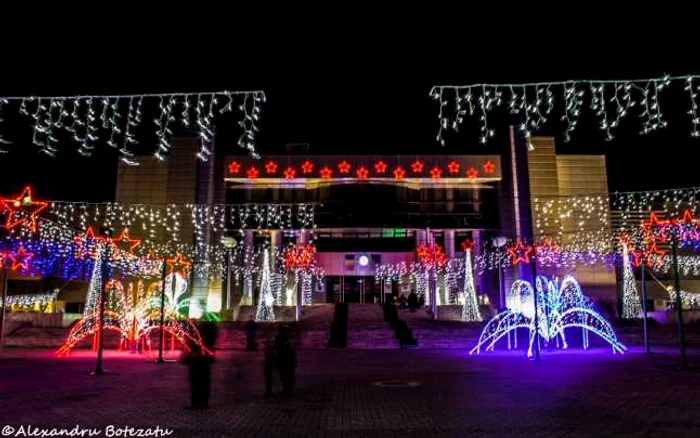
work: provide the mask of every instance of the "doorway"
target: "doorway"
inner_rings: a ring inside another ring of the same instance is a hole
[[[374,303],[379,300],[380,294],[380,285],[375,282],[374,276],[327,276],[326,281],[328,296],[328,302],[335,303]]]

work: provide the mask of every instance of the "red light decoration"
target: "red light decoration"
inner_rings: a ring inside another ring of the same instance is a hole
[[[361,179],[367,179],[369,174],[369,170],[363,166],[361,166],[357,169],[356,173],[358,178]]]
[[[448,163],[447,168],[449,173],[452,174],[458,174],[460,169],[460,163],[454,160]]]
[[[468,250],[472,250],[473,248],[473,242],[469,239],[467,238],[461,242],[461,247],[463,251],[464,252],[466,252]]]
[[[256,167],[252,166],[246,171],[246,174],[247,178],[254,179],[258,177],[259,175],[259,171]]]
[[[296,174],[296,170],[293,167],[289,166],[291,167],[287,167],[284,172],[284,177],[287,179],[294,179]]]
[[[10,253],[6,256],[12,261],[10,268],[13,271],[18,271],[19,269],[26,270],[29,268],[29,263],[34,254],[25,250],[21,245],[15,254]]]
[[[666,254],[666,252],[662,250],[658,249],[656,243],[653,243],[648,251],[648,255],[646,259],[647,266],[651,267],[655,265],[657,266],[661,264]]]
[[[176,258],[171,258],[166,260],[166,264],[170,267],[170,273],[178,273],[184,278],[188,278],[188,271],[192,263],[185,259],[181,253],[177,253]]]
[[[532,246],[525,246],[520,239],[517,239],[516,244],[509,248],[508,252],[511,258],[511,264],[516,265],[519,263],[530,263],[530,255],[533,250]]]
[[[302,246],[296,245],[288,248],[284,256],[284,265],[287,270],[303,269],[307,269],[313,266],[315,262],[315,246],[310,243]]]
[[[559,250],[559,246],[554,242],[553,242],[548,238],[544,238],[541,245],[535,247],[535,252],[539,261],[544,264],[552,264],[556,263],[556,255]]]
[[[20,225],[26,225],[29,230],[36,231],[36,226],[37,214],[48,208],[48,202],[44,201],[34,201],[32,198],[32,190],[28,185],[16,199],[0,199],[0,203],[10,212],[7,215],[4,227],[8,229],[12,229]]]
[[[400,166],[396,168],[393,173],[395,178],[398,179],[400,179],[404,178],[405,174],[405,170],[401,167]]]
[[[266,163],[265,168],[267,174],[273,174],[277,171],[278,165],[275,161],[271,160]]]
[[[351,168],[351,164],[345,160],[342,160],[338,165],[339,172],[342,174],[347,174],[350,172]]]
[[[302,164],[301,167],[303,175],[304,174],[311,174],[313,171],[314,163],[309,160],[305,160]]]
[[[438,166],[434,166],[430,171],[431,178],[436,179],[440,178],[442,174],[442,171]]]
[[[115,239],[111,242],[118,244],[126,245],[128,248],[128,252],[132,255],[135,248],[140,245],[141,241],[140,239],[135,239],[130,237],[129,234],[128,228],[124,228],[118,238]]]
[[[469,179],[473,179],[477,178],[478,174],[477,168],[471,167],[467,170],[467,176]]]
[[[76,249],[75,254],[75,258],[82,258],[87,255],[91,258],[95,259],[97,255],[97,246],[94,244],[104,241],[105,237],[96,236],[92,227],[90,225],[84,233],[76,235],[74,239]]]
[[[418,174],[422,173],[424,167],[424,163],[419,160],[416,160],[411,164],[412,172],[416,174]]]
[[[324,166],[320,171],[320,174],[321,178],[328,179],[330,179],[332,175],[333,171],[328,166]]]
[[[495,165],[492,161],[488,160],[483,164],[484,173],[487,174],[493,174],[495,171]]]
[[[384,162],[380,160],[374,166],[375,172],[378,174],[383,174],[387,171],[388,165]]]
[[[435,263],[438,264],[442,264],[447,261],[447,257],[442,248],[439,244],[434,244],[432,249],[425,245],[418,245],[416,252],[420,263],[427,266],[431,266]]]
[[[231,174],[237,174],[239,173],[241,168],[241,164],[237,161],[233,161],[229,163],[228,168],[228,172]]]

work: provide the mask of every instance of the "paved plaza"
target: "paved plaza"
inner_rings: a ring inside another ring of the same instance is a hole
[[[262,353],[222,352],[216,360],[211,408],[203,411],[185,411],[189,395],[186,367],[178,363],[156,365],[139,356],[107,351],[104,368],[117,374],[94,377],[88,374],[94,367],[94,352],[76,351],[66,358],[56,358],[51,352],[5,349],[0,355],[0,426],[12,425],[104,427],[108,425],[171,428],[174,436],[239,437],[264,436],[424,436],[540,436],[698,436],[700,432],[700,371],[678,371],[673,367],[678,363],[676,350],[667,349],[647,357],[634,349],[623,356],[610,354],[609,350],[544,352],[540,362],[528,361],[521,352],[500,352],[474,358],[459,350],[332,350],[298,351],[298,385],[293,398],[264,399]],[[700,351],[691,351],[690,363],[700,363]]]

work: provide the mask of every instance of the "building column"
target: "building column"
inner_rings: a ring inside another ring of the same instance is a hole
[[[455,230],[444,230],[443,232],[444,244],[445,248],[445,253],[448,258],[454,258],[455,252]]]
[[[252,267],[255,263],[254,252],[254,238],[253,231],[247,229],[244,233],[243,243],[244,259],[244,268]],[[243,279],[243,296],[241,301],[241,305],[254,305],[253,294],[253,283],[252,278],[244,274]]]
[[[481,230],[473,230],[472,233],[472,263],[475,267],[475,262],[478,256],[480,256],[482,252],[482,234]],[[482,275],[475,275],[475,286],[478,293],[483,295],[485,292],[484,288]]]

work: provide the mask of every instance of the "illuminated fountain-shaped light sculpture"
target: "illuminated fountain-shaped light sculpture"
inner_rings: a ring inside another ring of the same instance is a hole
[[[275,298],[273,294],[271,277],[270,272],[270,263],[269,250],[265,249],[263,257],[263,267],[261,277],[260,294],[256,314],[255,321],[274,321],[276,317],[274,308]]]
[[[568,348],[564,330],[571,328],[581,328],[582,332],[584,349],[588,349],[589,343],[588,336],[589,332],[595,333],[612,347],[613,353],[622,353],[627,349],[618,340],[609,322],[594,310],[589,299],[584,296],[578,283],[573,277],[567,275],[559,285],[556,279],[550,280],[543,276],[538,276],[536,282],[538,300],[538,334],[547,343],[561,341],[562,348]],[[535,338],[535,322],[534,291],[531,283],[518,279],[513,285],[507,298],[507,310],[498,314],[489,321],[483,330],[475,347],[471,350],[470,354],[479,354],[481,350],[492,351],[499,340],[520,328],[527,330],[529,335],[528,356],[531,356]]]
[[[628,247],[624,242],[622,245],[623,253],[623,284],[622,319],[632,319],[641,318],[642,312],[640,297],[637,289],[636,282],[630,261]]]

